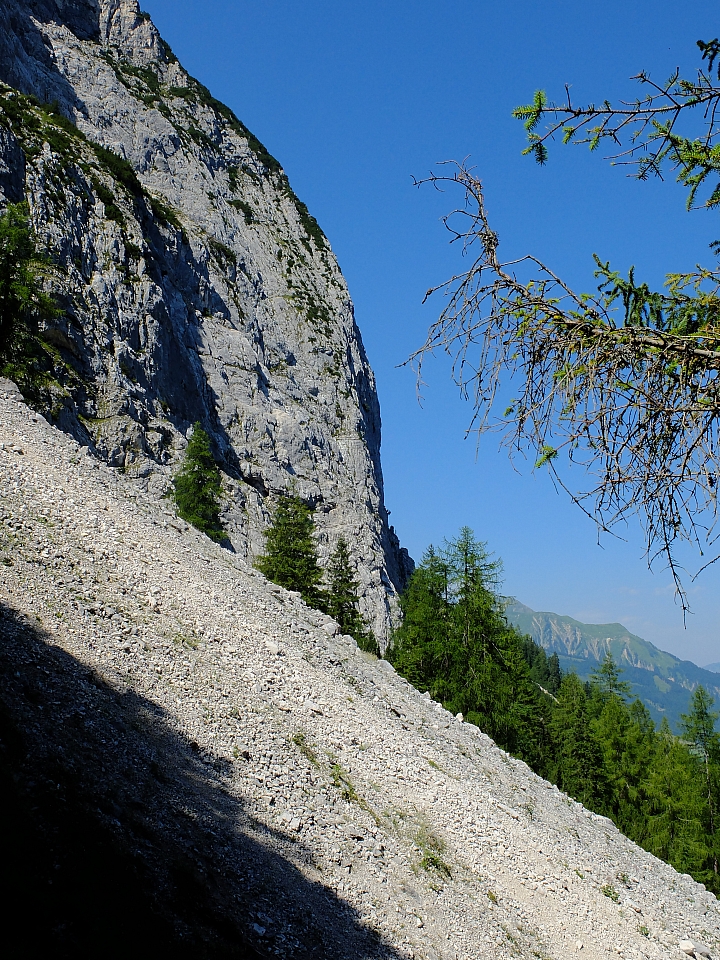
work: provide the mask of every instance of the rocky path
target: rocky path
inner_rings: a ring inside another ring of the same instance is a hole
[[[165,504],[149,501],[133,481],[98,461],[25,407],[10,384],[0,381],[0,701],[5,720],[2,755],[14,764],[14,781],[29,803],[38,791],[78,810],[129,859],[157,922],[194,956],[383,957],[465,960],[478,957],[672,957],[720,953],[720,912],[714,896],[632,844],[607,820],[590,813],[495,746],[486,736],[413,690],[387,663],[364,656],[336,625],[176,519]],[[72,929],[56,934],[72,943]]]

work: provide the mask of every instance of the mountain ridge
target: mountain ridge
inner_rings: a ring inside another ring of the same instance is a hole
[[[681,714],[687,711],[691,694],[701,683],[716,700],[720,702],[720,677],[688,660],[682,660],[629,631],[621,623],[585,624],[571,617],[543,611],[535,611],[514,599],[506,607],[507,619],[522,632],[529,635],[548,652],[557,653],[563,670],[575,672],[586,681],[609,651],[624,672],[623,678],[631,683],[633,693],[645,702],[657,723],[665,715],[674,727],[678,724]]]

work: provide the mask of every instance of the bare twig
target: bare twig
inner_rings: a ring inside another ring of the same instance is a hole
[[[441,291],[448,301],[422,347],[409,358],[420,380],[426,356],[439,348],[453,357],[453,379],[474,405],[470,431],[500,430],[511,455],[530,451],[537,465],[547,464],[556,481],[605,530],[637,514],[644,527],[649,561],[665,556],[684,610],[689,609],[675,552],[679,542],[689,541],[703,551],[716,540],[720,384],[720,271],[698,268],[696,273],[670,277],[668,293],[658,294],[636,284],[631,273],[627,282],[596,258],[600,283],[597,294],[577,294],[558,276],[533,255],[503,262],[498,255],[499,241],[488,220],[481,182],[465,163],[452,163],[448,170],[421,180],[439,189],[455,186],[463,191],[463,203],[444,219],[453,243],[460,243],[464,255],[476,254],[468,270],[429,290],[425,299]],[[589,490],[579,493],[570,491],[556,469],[560,450],[570,462],[582,464],[593,481]],[[494,409],[501,378],[519,386],[518,396],[500,418]]]

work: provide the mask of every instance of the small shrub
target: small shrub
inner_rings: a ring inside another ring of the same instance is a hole
[[[249,225],[253,223],[255,218],[253,209],[250,204],[237,198],[235,198],[229,201],[229,205],[236,209],[242,213],[246,224]]]
[[[180,632],[173,637],[173,641],[177,646],[181,646],[190,649],[194,650],[198,648],[200,644],[199,638],[193,634],[184,634]]]
[[[452,874],[449,866],[442,858],[446,849],[445,843],[431,831],[427,825],[423,825],[416,835],[414,841],[423,856],[419,864],[424,871],[434,873],[443,879],[451,879]]]
[[[125,253],[128,260],[139,261],[143,256],[143,249],[139,246],[131,241],[126,240],[124,244],[125,248]]]
[[[315,766],[318,766],[318,760],[315,752],[307,742],[306,735],[301,731],[297,731],[292,738],[292,743],[299,748],[300,752]]]
[[[229,247],[223,243],[210,237],[208,241],[208,246],[211,254],[221,268],[222,269],[227,269],[228,264],[237,265],[237,257],[234,251]]]
[[[357,793],[348,773],[344,770],[340,764],[336,762],[331,767],[330,771],[334,786],[340,790],[342,796],[346,801],[358,803],[360,799]]]
[[[148,195],[147,199],[151,209],[152,214],[156,221],[163,225],[168,225],[179,231],[183,230],[178,212],[162,199],[156,196]]]
[[[93,177],[91,180],[93,191],[97,197],[103,204],[105,208],[105,215],[107,219],[117,223],[121,226],[125,225],[125,217],[122,211],[117,204],[114,194],[97,179]]]
[[[616,903],[619,902],[619,894],[612,885],[606,883],[601,889],[601,893]]]
[[[234,193],[236,192],[239,186],[239,169],[236,165],[232,165],[228,167],[228,173],[230,190]]]
[[[140,198],[143,194],[143,188],[134,170],[129,161],[110,150],[96,143],[90,144],[101,166],[105,168],[117,182],[124,186],[133,196]]]

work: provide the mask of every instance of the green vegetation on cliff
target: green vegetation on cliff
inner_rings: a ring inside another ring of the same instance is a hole
[[[40,318],[53,315],[57,310],[52,298],[43,291],[41,280],[43,263],[37,251],[26,204],[8,205],[0,220],[0,359],[7,362],[16,361],[27,355],[30,343],[37,333],[37,323]]]

